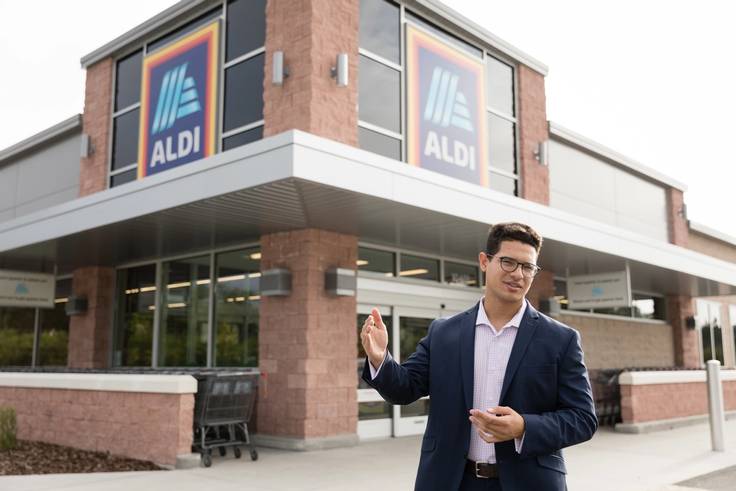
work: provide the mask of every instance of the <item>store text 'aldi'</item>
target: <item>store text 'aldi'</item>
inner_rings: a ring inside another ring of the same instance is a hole
[[[214,22],[166,47],[147,56],[143,63],[141,114],[139,131],[138,170],[139,178],[167,170],[215,154],[218,71],[219,23]]]

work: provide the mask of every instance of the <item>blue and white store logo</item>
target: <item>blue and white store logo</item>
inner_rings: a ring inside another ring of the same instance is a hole
[[[160,87],[157,106],[153,123],[151,129],[151,134],[154,135],[173,126],[176,120],[200,111],[201,107],[194,78],[186,75],[187,63],[183,64],[165,73]]]
[[[451,125],[472,133],[474,129],[470,117],[467,100],[464,94],[458,90],[459,75],[448,70],[444,70],[440,67],[435,67],[433,72],[427,101],[424,111],[423,119],[445,128]]]

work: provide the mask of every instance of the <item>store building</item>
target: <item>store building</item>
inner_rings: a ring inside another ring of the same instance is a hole
[[[259,443],[300,450],[354,444],[361,439],[422,433],[429,405],[426,398],[404,408],[387,405],[356,376],[362,365],[357,329],[372,306],[379,306],[391,330],[390,350],[400,359],[411,353],[432,319],[466,310],[483,295],[477,259],[490,224],[511,220],[529,223],[545,237],[539,274],[529,295],[532,303],[580,331],[590,373],[627,368],[699,368],[715,352],[726,367],[736,367],[736,240],[687,221],[682,184],[546,119],[544,79],[548,67],[435,0],[388,1],[384,0],[184,0],[81,59],[87,75],[84,112],[0,153],[0,269],[7,279],[12,272],[41,273],[55,283],[55,295],[41,307],[18,306],[25,292],[14,291],[0,311],[0,403],[18,407],[20,436],[144,457],[171,464],[191,445],[192,384],[189,376],[49,373],[47,368],[106,369],[254,368],[263,373],[256,426]],[[659,420],[700,416],[703,371],[665,371],[621,382],[622,428],[637,432]],[[99,422],[85,438],[56,429],[78,420]],[[691,405],[669,405],[673,414],[657,412],[674,389],[690,395]],[[724,370],[727,409],[736,411],[736,376]],[[113,438],[129,430],[148,440]],[[17,367],[48,367],[36,374]],[[587,296],[579,287],[594,284]],[[143,406],[150,411],[122,411]]]

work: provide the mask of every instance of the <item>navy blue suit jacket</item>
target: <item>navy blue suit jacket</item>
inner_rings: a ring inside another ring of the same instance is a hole
[[[538,312],[529,304],[524,314],[509,359],[501,391],[500,405],[510,407],[522,415],[525,421],[525,434],[521,454],[516,452],[513,440],[495,444],[500,481],[504,491],[562,491],[566,489],[565,477],[566,469],[561,449],[590,439],[598,427],[591,390],[578,332]],[[471,425],[468,418],[473,402],[475,324],[480,303],[470,309],[453,317],[433,321],[425,338],[420,341],[415,352],[400,365],[388,354],[375,380],[371,380],[367,362],[362,377],[390,403],[406,405],[424,396],[430,395],[430,407],[427,427],[422,443],[420,460],[415,489],[445,491],[459,489],[469,448]]]

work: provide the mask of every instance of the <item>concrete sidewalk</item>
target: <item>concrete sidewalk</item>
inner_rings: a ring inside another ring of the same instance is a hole
[[[213,467],[163,472],[107,473],[65,475],[17,476],[0,477],[0,491],[183,491],[234,491],[319,490],[323,491],[368,490],[412,490],[419,454],[420,436],[361,443],[354,448],[309,452],[291,452],[259,448],[260,460],[252,462],[246,457],[236,461],[230,452],[225,458],[213,457]],[[727,421],[726,453],[711,453],[709,426],[701,425],[655,433],[634,435],[614,433],[606,429],[600,430],[590,442],[566,450],[569,490],[576,491],[683,491],[691,488],[673,486],[678,482],[734,465],[736,461],[736,420]]]

